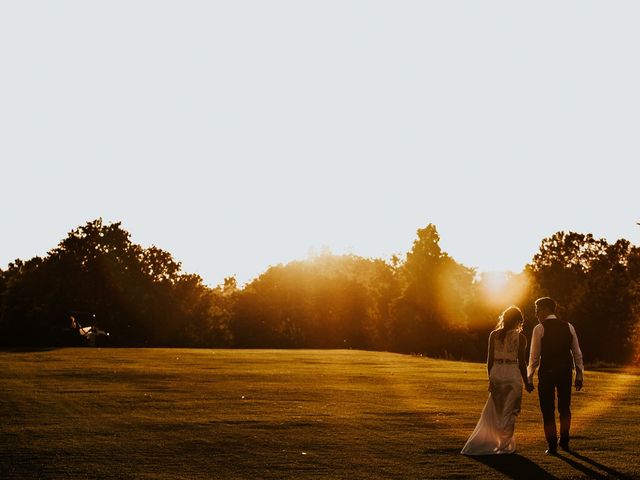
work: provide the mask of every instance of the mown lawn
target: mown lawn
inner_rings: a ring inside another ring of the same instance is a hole
[[[544,456],[545,447],[536,394],[526,395],[517,425],[518,454],[485,459],[466,458],[458,453],[475,424],[487,397],[484,365],[363,351],[127,349],[61,349],[29,352],[0,352],[0,479],[138,479],[289,479],[340,478],[349,479],[640,478],[638,450],[640,443],[640,386],[636,372],[587,372],[584,391],[573,396],[574,455]]]

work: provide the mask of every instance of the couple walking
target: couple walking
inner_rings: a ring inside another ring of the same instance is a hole
[[[501,315],[497,327],[489,336],[487,367],[489,376],[489,396],[476,427],[460,453],[468,455],[485,455],[511,453],[515,451],[514,429],[516,417],[520,411],[523,382],[529,394],[534,390],[533,375],[538,368],[538,393],[548,448],[545,453],[556,454],[558,445],[564,450],[569,450],[569,435],[571,418],[570,405],[573,372],[574,364],[576,372],[574,385],[577,391],[583,387],[583,366],[582,355],[574,327],[569,323],[555,316],[556,302],[547,296],[535,301],[535,314],[540,323],[533,329],[528,368],[526,364],[526,338],[521,332],[524,319],[520,309],[514,306],[507,308]],[[555,403],[556,395],[560,422],[560,437],[558,443],[555,415]]]

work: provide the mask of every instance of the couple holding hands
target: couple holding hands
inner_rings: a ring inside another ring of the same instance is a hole
[[[513,453],[516,447],[514,435],[515,421],[521,407],[523,384],[530,394],[534,389],[533,376],[538,368],[538,393],[548,448],[545,453],[553,455],[557,453],[558,444],[565,451],[569,450],[571,414],[570,407],[572,383],[578,391],[583,387],[583,359],[575,329],[572,325],[556,316],[556,303],[552,298],[542,297],[535,301],[535,313],[539,323],[533,330],[528,366],[526,360],[527,338],[521,333],[524,320],[521,310],[514,306],[509,307],[500,315],[497,327],[490,333],[487,363],[489,378],[489,396],[477,425],[460,453],[467,455],[487,455]],[[555,416],[556,396],[560,422],[560,435],[558,440]],[[576,373],[573,381],[574,365]]]

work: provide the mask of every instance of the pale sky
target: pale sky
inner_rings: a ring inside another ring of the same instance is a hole
[[[640,243],[638,180],[640,176],[640,2],[352,1],[40,1],[17,0],[0,2],[0,269],[14,259],[44,255],[72,229],[94,218],[122,222],[135,242],[169,250],[188,273],[198,273],[212,286],[234,273],[242,284],[276,264],[304,258],[314,249],[384,258],[409,250],[418,229],[434,222],[442,237],[441,246],[458,261],[483,271],[520,270],[535,255],[541,239],[563,229]]]

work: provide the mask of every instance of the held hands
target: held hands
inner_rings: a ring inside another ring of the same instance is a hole
[[[574,384],[576,391],[580,391],[582,389],[583,385],[583,380],[581,379],[576,378]]]
[[[529,393],[530,393],[534,390],[534,386],[533,383],[527,383],[525,386],[526,391]]]

